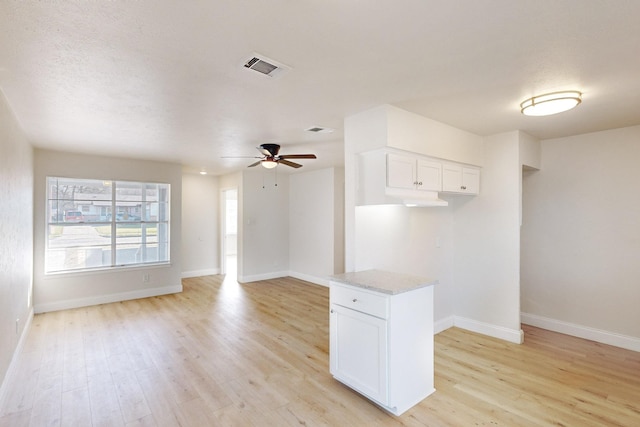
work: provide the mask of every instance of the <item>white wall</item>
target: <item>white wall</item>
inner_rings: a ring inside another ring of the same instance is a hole
[[[520,323],[520,215],[522,162],[535,162],[538,142],[519,131],[483,138],[391,106],[380,106],[345,119],[345,231],[348,271],[379,268],[437,278],[441,283],[435,287],[436,331],[454,325],[514,342],[522,342]],[[440,158],[482,166],[480,196],[443,196],[451,203],[447,208],[363,207],[355,207],[356,173],[356,153],[380,147],[386,139],[387,146]],[[373,132],[385,132],[382,139]]]
[[[482,153],[483,142],[481,137],[388,105],[383,105],[346,118],[345,123],[345,219],[346,271],[356,271],[371,268],[376,268],[419,275],[437,279],[441,282],[435,288],[435,312],[436,330],[451,326],[453,315],[454,257],[453,208],[447,207],[413,208],[389,206],[356,207],[356,153],[387,146],[450,160],[479,165],[484,161]],[[465,196],[444,196],[451,201],[459,197],[467,200]]]
[[[36,312],[49,311],[143,297],[181,291],[181,215],[182,172],[179,164],[77,154],[36,149],[35,154],[34,210],[34,306]],[[60,176],[74,178],[109,179],[170,183],[171,187],[170,265],[110,269],[99,271],[44,275],[44,257],[46,238],[46,176]],[[149,282],[143,284],[142,275],[149,275]]]
[[[483,161],[482,138],[473,134],[390,105],[382,105],[345,118],[345,252],[345,270],[354,272],[355,264],[355,217],[357,174],[356,155],[361,152],[386,147],[390,147],[449,160],[481,166]]]
[[[524,183],[524,193],[522,239],[522,301],[523,321],[553,329],[633,349],[640,350],[640,311],[637,306],[640,299],[640,199],[636,187],[640,179],[640,126],[542,141],[542,166],[540,171],[527,174]]]
[[[512,132],[484,138],[484,166],[481,173],[480,195],[475,197],[460,197],[455,199],[453,221],[455,252],[454,258],[455,304],[456,325],[514,342],[521,342],[522,338],[520,327],[520,282],[519,277],[520,259],[520,184],[521,178],[520,147],[520,132]]]
[[[32,315],[33,210],[33,150],[22,131],[2,91],[0,91],[0,197],[1,201],[0,206],[0,384],[4,384],[13,355],[19,347],[19,342]],[[0,387],[0,403],[2,400],[4,387]]]
[[[308,172],[297,173],[289,175],[289,267],[291,276],[319,284],[328,285],[330,275],[344,272],[343,253],[343,192],[344,184],[342,168],[330,168]]]
[[[258,167],[243,171],[239,195],[239,214],[242,224],[238,223],[240,244],[239,251],[238,282],[248,282],[289,275],[289,179],[287,174],[277,174],[276,169],[270,170]]]
[[[437,121],[388,105],[383,106],[387,113],[388,146],[412,152],[445,159],[454,160],[458,162],[482,166],[483,156],[483,144],[478,136]]]
[[[220,245],[219,241],[220,217],[219,191],[218,178],[214,176],[186,173],[182,177],[182,239],[181,243],[182,255],[182,277],[193,277],[220,273]]]
[[[413,208],[402,206],[360,206],[355,208],[356,228],[355,271],[378,269],[438,279],[439,283],[434,290],[434,317],[437,322],[446,322],[453,314],[452,296],[453,282],[453,231],[452,211],[450,207]]]

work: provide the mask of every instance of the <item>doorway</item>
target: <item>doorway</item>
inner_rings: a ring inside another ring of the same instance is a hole
[[[222,191],[222,229],[223,233],[221,254],[222,254],[221,266],[222,264],[221,272],[229,278],[237,278],[238,234],[238,190],[234,188]]]

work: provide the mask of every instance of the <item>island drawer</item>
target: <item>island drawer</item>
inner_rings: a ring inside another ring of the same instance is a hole
[[[378,294],[355,287],[332,283],[330,287],[330,299],[332,304],[336,304],[341,306],[384,319],[388,318],[388,296]]]

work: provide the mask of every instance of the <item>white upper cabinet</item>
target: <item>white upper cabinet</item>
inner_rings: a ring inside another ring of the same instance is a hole
[[[393,154],[389,153],[387,156],[387,186],[392,188],[411,189],[426,191],[441,191],[441,165],[439,162],[403,155]]]
[[[442,191],[445,192],[474,195],[479,194],[480,180],[480,172],[479,168],[452,163],[445,162],[442,166]]]
[[[438,198],[438,192],[474,195],[479,193],[479,180],[480,168],[393,149],[378,149],[358,154],[357,205],[399,204],[425,206],[446,206],[447,202]]]

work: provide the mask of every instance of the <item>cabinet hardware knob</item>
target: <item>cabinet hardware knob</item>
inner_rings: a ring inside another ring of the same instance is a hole
[[[422,182],[418,182],[418,185],[421,186],[424,184]]]
[[[357,299],[355,298],[351,301],[355,303],[356,301],[357,303]]]
[[[463,190],[466,190],[467,187],[465,186],[461,186],[462,191]]]
[[[331,308],[330,313],[334,313],[334,310],[332,309]]]

